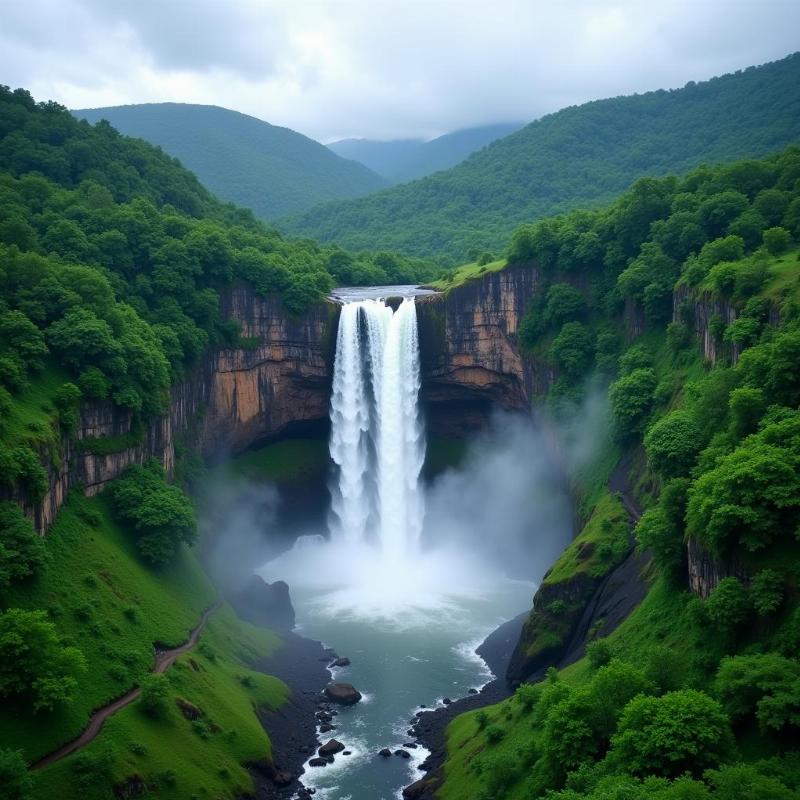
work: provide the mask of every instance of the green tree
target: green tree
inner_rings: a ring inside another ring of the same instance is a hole
[[[638,368],[620,378],[611,385],[609,392],[610,403],[617,436],[623,440],[627,440],[635,436],[642,431],[651,411],[657,382],[655,372],[649,368]]]
[[[23,756],[22,752],[8,749],[0,749],[0,784],[3,800],[29,800],[34,786],[33,777]]]
[[[173,558],[180,543],[192,544],[196,534],[196,522],[193,508],[187,497],[179,487],[166,483],[163,467],[155,459],[142,466],[132,465],[109,487],[116,514],[124,521],[132,525],[137,535],[137,545],[143,557],[154,565],[166,564]]]
[[[140,705],[145,714],[152,717],[157,718],[163,717],[167,710],[167,702],[169,698],[169,685],[166,677],[162,674],[151,674],[144,678],[141,686]]]
[[[576,380],[583,375],[590,365],[593,349],[593,341],[589,330],[581,322],[573,321],[564,324],[552,343],[548,355],[556,367],[572,380]]]
[[[795,659],[789,659],[775,653],[758,654],[727,657],[721,661],[715,680],[714,689],[726,711],[736,721],[743,721],[755,716],[764,730],[779,730],[787,725],[800,729],[800,665]]]
[[[618,769],[636,775],[654,774],[669,777],[677,777],[686,773],[699,777],[706,768],[716,766],[733,754],[734,744],[727,716],[718,702],[702,692],[684,689],[656,697],[642,695],[634,698],[623,710],[616,733],[612,739],[609,760]]]
[[[676,410],[664,416],[649,428],[644,438],[644,445],[651,468],[664,477],[676,477],[687,474],[694,464],[702,443],[701,431],[692,414],[684,410]]]
[[[6,591],[13,582],[23,580],[36,574],[44,564],[46,557],[44,542],[37,534],[31,522],[23,513],[18,504],[11,502],[0,502],[0,592]]]
[[[764,231],[763,236],[764,244],[769,252],[775,255],[779,255],[786,251],[791,243],[791,234],[785,229],[781,227],[773,227]]]
[[[783,601],[784,589],[784,579],[777,571],[770,569],[765,569],[757,572],[753,578],[750,589],[750,593],[754,608],[759,615],[766,616],[777,610]]]
[[[750,612],[751,604],[746,589],[740,581],[732,577],[727,577],[720,581],[711,593],[705,603],[705,607],[709,618],[719,630],[727,634],[733,634],[746,620]]]
[[[0,696],[6,697],[17,696],[29,697],[34,711],[51,710],[58,705],[69,702],[77,689],[77,676],[87,668],[81,650],[65,644],[58,636],[54,624],[48,621],[45,611],[30,611],[13,608],[0,614]]]

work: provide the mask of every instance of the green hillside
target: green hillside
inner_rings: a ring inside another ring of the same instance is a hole
[[[800,334],[800,150],[792,146],[776,157],[697,169],[683,178],[641,179],[611,206],[594,212],[579,211],[518,229],[509,248],[512,269],[539,269],[540,283],[519,331],[527,355],[559,376],[541,401],[569,420],[592,386],[608,387],[610,422],[605,458],[573,485],[580,496],[582,530],[544,577],[508,674],[520,686],[509,700],[458,716],[447,728],[447,754],[436,795],[441,800],[755,800],[792,800],[799,792],[800,578],[800,383],[797,370]],[[602,616],[591,621],[585,657],[559,670],[555,669],[602,581],[627,558],[631,532],[642,559],[606,584],[643,582],[647,596],[616,629]],[[628,456],[615,479],[619,492],[596,491],[598,477],[606,484],[618,452]],[[688,545],[702,554],[705,571],[690,573]],[[699,333],[709,335],[716,358],[704,358]],[[690,591],[690,575],[708,582]],[[628,511],[635,504],[645,509],[640,519]],[[636,317],[644,330],[637,336],[631,323]]]
[[[427,141],[414,139],[381,141],[362,139],[346,139],[331,143],[327,146],[340,156],[360,162],[392,183],[403,183],[455,166],[474,152],[503,137],[520,129],[522,124],[506,123],[464,129],[452,132]]]
[[[158,146],[192,170],[209,189],[222,199],[253,210],[257,217],[264,219],[306,209],[325,201],[358,197],[382,188],[387,182],[361,164],[341,158],[319,143],[287,128],[275,126],[245,114],[214,106],[174,103],[160,103],[77,110],[73,114],[94,123],[104,118],[124,134],[141,138]]]
[[[498,253],[517,224],[581,206],[597,205],[614,197],[639,176],[684,172],[701,163],[715,163],[773,152],[800,138],[800,53],[778,61],[679,89],[596,101],[565,109],[545,117],[492,144],[450,170],[358,200],[325,205],[283,220],[282,229],[353,248],[386,248],[414,254],[441,254],[455,264],[486,250]]]

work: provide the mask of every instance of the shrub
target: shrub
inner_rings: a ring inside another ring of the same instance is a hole
[[[0,615],[0,696],[30,696],[34,711],[49,710],[60,704],[69,702],[77,688],[77,675],[84,671],[86,667],[83,655],[76,647],[65,645],[58,636],[54,624],[48,621],[45,611],[28,611],[20,609],[10,609]]]
[[[13,582],[27,579],[39,572],[46,559],[46,552],[43,539],[39,537],[30,521],[15,502],[0,502],[0,592],[6,591]]]
[[[786,658],[775,653],[727,657],[722,660],[714,684],[715,691],[727,712],[736,720],[743,720],[755,715],[764,730],[770,729],[779,730],[787,724],[800,729],[800,666],[796,660]]]
[[[651,468],[664,477],[676,477],[687,474],[694,464],[702,443],[701,430],[690,413],[683,410],[677,410],[666,415],[656,422],[647,432],[644,438],[644,445]]]
[[[489,725],[485,730],[485,736],[488,743],[493,745],[498,743],[505,737],[505,732],[503,728],[497,725]]]
[[[69,432],[74,431],[77,426],[79,419],[79,404],[81,396],[81,391],[74,383],[68,382],[58,388],[54,397],[54,402],[59,414],[59,421],[64,430]]]
[[[482,710],[477,712],[475,719],[479,730],[484,730],[488,723],[488,716],[485,711]]]
[[[515,690],[515,697],[521,706],[524,714],[530,713],[536,705],[542,691],[533,684],[523,683]]]
[[[786,251],[791,243],[791,234],[785,228],[779,227],[773,227],[763,231],[763,238],[764,244],[769,252],[774,255],[778,255]]]
[[[610,644],[606,638],[601,638],[589,643],[586,647],[586,656],[588,661],[592,668],[597,669],[608,664],[611,660],[613,656],[613,650]]]
[[[758,572],[753,578],[750,589],[750,594],[754,608],[759,615],[765,616],[774,612],[780,607],[783,599],[783,588],[784,582],[782,576],[774,570],[766,569]]]
[[[27,800],[31,795],[33,787],[33,779],[21,751],[6,749],[0,749],[0,784],[3,800]]]
[[[142,682],[139,704],[144,713],[153,718],[159,718],[165,715],[167,708],[167,702],[169,695],[169,685],[166,677],[162,674],[150,674]]]
[[[723,631],[732,633],[746,620],[750,610],[750,601],[745,588],[741,582],[735,578],[729,577],[722,580],[712,592],[705,602],[706,611],[710,620]]]
[[[657,382],[655,372],[649,368],[639,368],[620,378],[611,385],[609,394],[612,414],[617,437],[624,440],[630,439],[642,431],[652,408],[654,394]]]
[[[155,459],[142,466],[135,465],[128,468],[119,479],[112,484],[110,491],[116,514],[125,521],[132,524],[138,535],[137,546],[145,559],[156,565],[164,564],[173,558],[181,541],[191,545],[196,535],[196,522],[193,508],[187,497],[179,487],[167,484],[162,466]]]
[[[697,777],[707,768],[718,764],[733,753],[733,739],[727,717],[718,701],[701,692],[687,689],[668,693],[660,697],[640,695],[632,700],[625,708],[620,719],[617,733],[613,736],[609,759],[612,764],[623,771],[636,775],[656,774],[675,778],[688,772]]]

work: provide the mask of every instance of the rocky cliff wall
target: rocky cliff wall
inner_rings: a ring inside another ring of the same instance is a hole
[[[70,489],[80,484],[88,495],[96,494],[130,464],[156,457],[170,473],[175,465],[175,448],[182,441],[198,448],[206,456],[239,452],[255,442],[279,434],[294,423],[327,420],[333,354],[331,344],[339,309],[333,303],[319,303],[297,318],[289,316],[277,297],[260,297],[248,288],[233,288],[222,300],[222,314],[241,323],[242,336],[254,342],[253,348],[210,350],[187,379],[172,388],[168,413],[153,420],[140,434],[132,431],[133,417],[109,403],[83,403],[76,433],[62,441],[60,463],[48,467],[49,490],[40,503],[31,503],[21,490],[12,497],[23,505],[42,534],[52,524]],[[96,439],[127,436],[137,441],[114,452],[99,454]]]
[[[520,266],[486,274],[450,291],[445,295],[421,298],[418,302],[418,316],[422,378],[421,400],[427,413],[429,428],[435,435],[459,435],[483,424],[491,409],[529,410],[532,396],[552,379],[548,368],[523,357],[517,343],[517,330],[528,303],[541,284],[540,272],[533,266]]]

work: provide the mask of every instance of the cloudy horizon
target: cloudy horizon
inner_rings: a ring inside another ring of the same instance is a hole
[[[701,4],[680,0],[654,5],[628,0],[613,3],[567,0],[556,8],[546,3],[499,0],[490,8],[474,0],[416,0],[408,3],[312,0],[291,4],[277,0],[232,0],[224,5],[216,2],[125,0],[6,0],[0,32],[0,83],[27,88],[40,100],[54,100],[74,109],[166,101],[209,104],[230,108],[297,131],[323,142],[349,137],[378,139],[429,138],[463,128],[502,122],[528,122],[564,107],[606,97],[672,88],[781,58],[800,48],[800,5],[792,0],[710,0]]]

